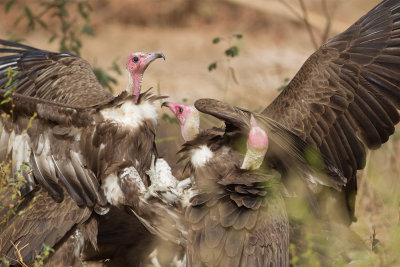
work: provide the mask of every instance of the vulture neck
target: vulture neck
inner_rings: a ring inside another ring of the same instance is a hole
[[[258,169],[261,165],[263,161],[268,148],[266,147],[262,148],[248,147],[244,160],[242,164],[241,169],[253,170]]]
[[[192,109],[194,110],[188,115],[184,124],[181,124],[181,130],[182,136],[186,143],[188,141],[194,140],[199,133],[199,125],[200,121],[199,117],[199,113],[196,109]]]
[[[139,98],[141,87],[143,75],[143,73],[129,73],[128,78],[128,84],[126,90],[128,92],[135,96],[135,103],[137,104]]]

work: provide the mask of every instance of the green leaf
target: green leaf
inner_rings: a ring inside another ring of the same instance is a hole
[[[41,19],[37,18],[36,20],[43,29],[47,30],[48,29],[47,24],[43,21]]]
[[[49,39],[49,43],[51,43],[58,37],[57,34],[53,34]]]
[[[239,48],[237,46],[233,46],[229,48],[225,51],[225,55],[229,57],[230,57],[234,58],[232,57],[238,56],[239,52]]]
[[[5,10],[7,14],[15,2],[15,0],[9,0],[6,5]]]
[[[162,120],[167,122],[171,124],[179,124],[179,123],[175,116],[169,116],[168,114],[164,113],[161,118]]]
[[[65,5],[60,5],[58,8],[59,12],[61,17],[68,17],[69,15],[68,10],[63,6]]]
[[[208,70],[211,71],[217,68],[217,62],[215,62],[211,63],[208,67]]]
[[[234,37],[236,37],[238,39],[242,39],[243,37],[243,35],[241,34],[235,34]]]
[[[177,138],[175,137],[164,137],[166,138],[161,138],[155,139],[155,144],[158,144],[166,142],[173,141]]]
[[[84,1],[78,3],[78,10],[80,14],[85,20],[88,24],[90,21],[90,13],[89,13],[92,9],[92,8],[89,3],[90,2]]]
[[[24,6],[24,11],[26,16],[28,20],[28,27],[27,25],[28,29],[29,29],[33,31],[35,28],[35,19],[29,7],[28,6]]]
[[[106,88],[111,92],[113,92],[113,90],[111,84],[117,84],[117,80],[111,76],[106,73],[103,69],[99,68],[94,68],[93,70],[99,82],[102,86]]]
[[[9,98],[2,100],[0,103],[0,105],[10,102],[12,99],[10,98]]]
[[[23,13],[22,15],[21,15],[14,21],[13,26],[17,26],[24,17]]]
[[[86,24],[85,26],[84,24],[82,31],[86,34],[90,36],[94,36],[94,34],[91,27],[90,26]]]
[[[220,42],[221,38],[219,37],[217,37],[213,39],[212,42],[214,44],[216,44]]]
[[[122,75],[123,74],[117,62],[117,60],[114,60],[112,63],[112,70],[119,74],[120,75]]]

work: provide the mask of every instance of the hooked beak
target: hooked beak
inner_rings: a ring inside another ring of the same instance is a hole
[[[159,58],[163,58],[165,61],[165,55],[163,53],[159,52],[151,52],[153,53],[148,53],[146,58],[143,62],[144,66],[147,67],[150,63]]]

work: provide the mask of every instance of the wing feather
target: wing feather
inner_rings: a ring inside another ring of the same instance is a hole
[[[0,54],[7,54],[4,56],[0,57],[0,87],[5,89],[16,88],[17,93],[33,97],[45,99],[52,101],[76,106],[87,107],[96,105],[110,101],[114,97],[102,87],[97,80],[89,63],[83,59],[71,53],[58,53],[41,50],[28,46],[3,40],[0,40],[0,44],[6,47],[0,48]],[[4,88],[10,78],[7,75],[9,66],[18,73],[11,79],[15,82],[8,88]]]
[[[345,175],[347,179],[354,179],[356,171],[364,166],[365,158],[365,146],[371,149],[375,149],[388,140],[400,118],[397,110],[400,106],[400,3],[397,1],[385,0],[360,19],[348,29],[327,42],[308,59],[283,92],[261,113],[282,124],[304,140],[313,140],[319,150]]]

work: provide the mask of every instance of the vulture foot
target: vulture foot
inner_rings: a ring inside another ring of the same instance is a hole
[[[147,200],[153,197],[159,199],[163,202],[170,205],[174,205],[180,202],[181,196],[181,192],[177,189],[178,184],[178,180],[172,175],[170,166],[168,164],[164,159],[157,159],[157,162],[153,154],[150,169],[145,173],[150,177],[151,184],[148,188],[146,194],[145,192],[144,198]]]

